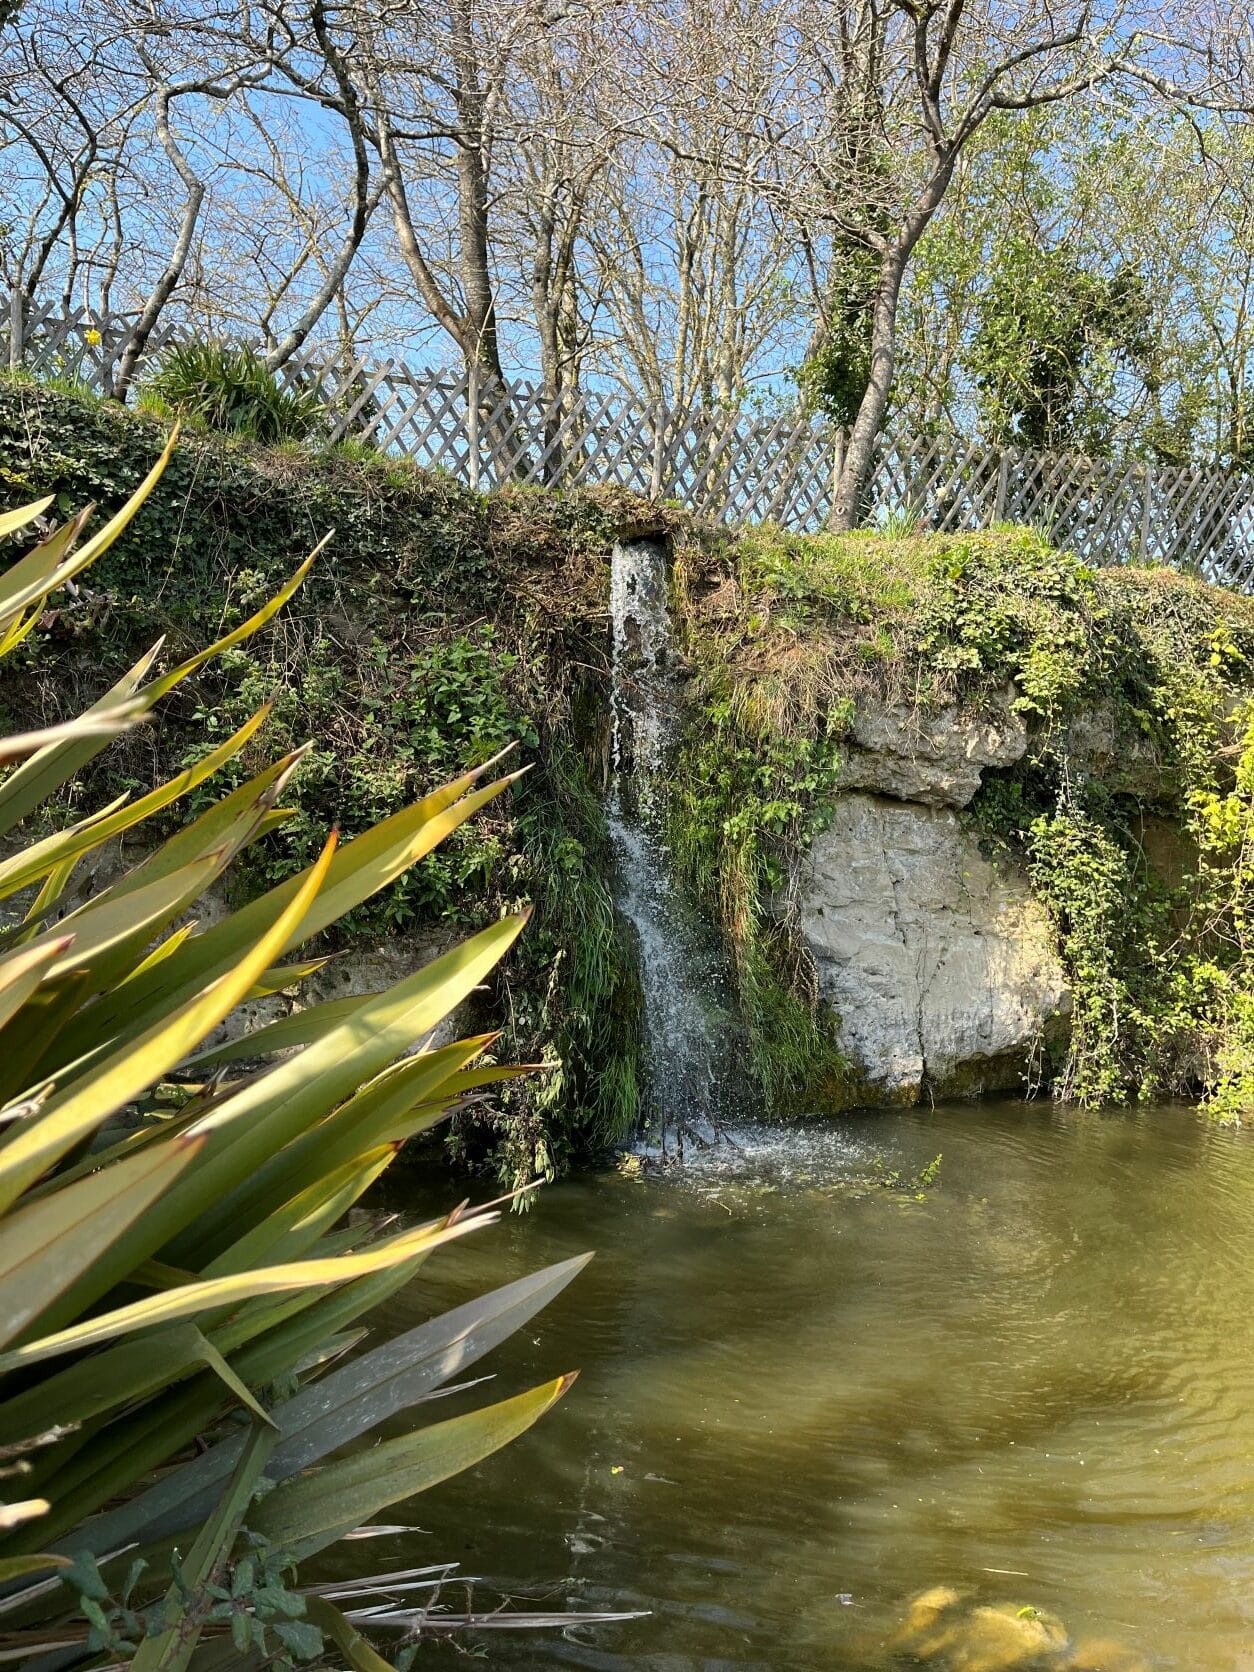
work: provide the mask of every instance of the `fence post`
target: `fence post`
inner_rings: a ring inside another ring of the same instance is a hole
[[[8,327],[9,341],[9,368],[15,371],[21,367],[24,358],[23,307],[21,280],[15,280],[11,290]]]
[[[479,374],[479,364],[476,358],[472,358],[467,369],[467,421],[469,486],[472,492],[479,493],[481,460],[480,447]]]
[[[652,500],[660,500],[662,492],[662,473],[665,441],[667,409],[662,401],[656,401],[652,407],[652,419],[653,437],[649,495]]]
[[[1008,486],[1008,457],[1002,449],[999,453],[999,459],[994,516],[993,521],[999,523],[1004,520],[1007,500]]]
[[[1140,544],[1140,559],[1143,563],[1148,557],[1150,527],[1152,504],[1152,469],[1147,463],[1143,467],[1142,510]]]

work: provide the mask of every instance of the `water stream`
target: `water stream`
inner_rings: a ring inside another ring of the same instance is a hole
[[[1051,1610],[1073,1638],[1118,1639],[1158,1672],[1254,1672],[1254,1137],[1211,1127],[1183,1109],[1085,1114],[1008,1102],[733,1131],[731,1141],[658,1178],[587,1177],[551,1188],[534,1211],[432,1259],[420,1280],[390,1305],[389,1329],[570,1253],[595,1247],[598,1256],[569,1292],[491,1360],[500,1396],[572,1367],[584,1372],[560,1408],[510,1449],[397,1513],[427,1530],[370,1553],[379,1568],[453,1557],[484,1580],[480,1601],[511,1595],[524,1606],[647,1607],[648,1619],[593,1631],[490,1636],[488,1662],[498,1668],[898,1672],[884,1643],[910,1594],[939,1583],[971,1591],[974,1602]],[[911,1181],[941,1152],[939,1180],[918,1199]],[[431,1664],[464,1664],[439,1647]]]
[[[667,550],[660,540],[637,540],[617,545],[611,559],[610,611],[613,631],[612,774],[607,801],[607,821],[615,858],[617,903],[636,936],[643,998],[643,1042],[649,1109],[643,1141],[656,1152],[675,1157],[714,1139],[728,1098],[727,987],[711,933],[683,899],[673,879],[665,842],[665,804],[678,724],[683,676],[669,614]]]

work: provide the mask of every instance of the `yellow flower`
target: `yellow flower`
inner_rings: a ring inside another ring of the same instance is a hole
[[[93,346],[98,346],[102,340],[101,332],[94,328],[89,328],[85,334],[85,340],[88,345]]]

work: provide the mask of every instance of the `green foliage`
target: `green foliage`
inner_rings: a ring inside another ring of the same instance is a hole
[[[103,558],[77,602],[47,613],[0,680],[0,716],[18,724],[88,694],[99,674],[117,677],[160,632],[178,655],[253,609],[328,528],[336,536],[276,635],[231,650],[199,680],[195,699],[174,699],[157,730],[124,741],[69,785],[71,806],[106,800],[158,770],[172,773],[200,751],[203,737],[225,737],[265,700],[274,703],[266,734],[279,751],[313,741],[286,794],[294,814],[268,842],[245,850],[232,873],[235,898],[249,898],[309,863],[333,821],[347,838],[403,807],[464,761],[479,761],[511,741],[530,770],[512,793],[387,892],[362,903],[326,933],[321,950],[346,952],[398,933],[430,945],[530,904],[536,912],[511,970],[473,1003],[485,1026],[504,1026],[509,1056],[553,1065],[549,1073],[511,1090],[503,1108],[467,1110],[449,1129],[458,1161],[488,1161],[508,1188],[630,1130],[635,1111],[634,967],[616,931],[605,884],[607,843],[600,797],[609,647],[604,610],[605,564],[623,508],[609,495],[469,494],[447,478],[342,448],[296,453],[195,436],[178,449],[136,523]],[[88,495],[111,507],[131,492],[154,458],[163,434],[149,419],[0,382],[0,488],[14,496],[53,492],[63,511]],[[225,773],[244,776],[254,763],[249,749]]]
[[[858,699],[937,704],[958,697],[977,704],[1016,680],[1020,706],[1040,712],[1082,679],[1093,594],[1093,575],[1025,529],[949,538],[865,532],[841,536],[794,536],[766,527],[747,531],[718,549],[686,547],[680,572],[692,652],[700,672],[696,715],[683,746],[672,810],[672,850],[687,881],[720,921],[734,956],[753,1069],[772,1106],[817,1097],[830,1106],[857,1096],[790,914],[788,884],[797,857],[829,817],[839,785],[843,743]]]
[[[1015,234],[1000,245],[981,304],[978,324],[966,354],[968,366],[983,399],[983,420],[991,439],[1042,449],[1106,453],[1111,449],[1109,387],[1120,366],[1136,366],[1152,391],[1154,338],[1150,329],[1151,309],[1141,275],[1125,266],[1110,274],[1089,269],[1068,246],[1043,247],[1039,239]]]
[[[879,263],[874,252],[853,244],[833,255],[828,314],[814,347],[796,376],[807,409],[823,413],[842,426],[852,425],[870,381],[872,309],[878,281]]]
[[[177,1548],[168,1558],[173,1595],[141,1606],[140,1599],[152,1582],[152,1563],[138,1556],[130,1564],[115,1597],[94,1555],[82,1550],[60,1578],[89,1628],[84,1646],[89,1654],[108,1653],[113,1660],[132,1661],[142,1644],[173,1628],[187,1635],[192,1621],[200,1634],[229,1637],[236,1653],[262,1655],[266,1666],[282,1672],[321,1657],[328,1647],[324,1631],[308,1617],[308,1598],[296,1588],[297,1566],[286,1553],[271,1551],[265,1540],[245,1530],[240,1537],[240,1553],[223,1563],[216,1579],[202,1586],[188,1582]]]
[[[425,1322],[396,1341],[337,1367],[355,1321],[412,1277],[430,1252],[496,1219],[495,1211],[466,1209],[405,1230],[356,1206],[409,1140],[512,1071],[481,1060],[491,1035],[413,1050],[456,1010],[511,947],[526,919],[508,914],[384,990],[307,1008],[212,1049],[206,1042],[246,1001],[294,988],[318,965],[282,962],[351,908],[389,887],[510,784],[466,771],[341,847],[333,835],[298,875],[204,927],[188,917],[205,891],[276,822],[295,759],[289,752],[221,793],[79,905],[65,898],[70,876],[238,763],[268,716],[263,706],[171,780],[65,823],[51,805],[58,791],[210,661],[242,646],[273,621],[305,578],[306,562],[277,594],[199,653],[156,675],[157,645],[82,715],[0,740],[0,898],[7,906],[0,947],[0,1432],[27,1496],[0,1509],[0,1576],[14,1584],[7,1650],[29,1664],[50,1647],[144,1672],[198,1672],[227,1638],[237,1654],[285,1667],[314,1659],[351,1628],[330,1602],[298,1589],[298,1565],[391,1505],[469,1467],[527,1429],[570,1386],[570,1376],[343,1455],[382,1421],[417,1404],[537,1311],[584,1263],[570,1261]],[[131,499],[90,539],[85,515],[42,530],[48,497],[0,516],[0,539],[31,541],[0,573],[0,655],[12,654],[35,630],[53,593],[81,579],[133,522],[166,466],[172,441]],[[137,1550],[120,1580],[113,1563]]]
[[[972,715],[1009,704],[1027,721],[1032,742],[1018,767],[987,774],[971,813],[990,845],[1016,853],[1050,914],[1075,995],[1070,1044],[1055,1081],[1060,1092],[1089,1102],[1201,1089],[1221,1112],[1254,1105],[1254,964],[1248,935],[1254,801],[1254,741],[1246,698],[1254,679],[1254,604],[1171,571],[1091,570],[1028,529],[959,536],[790,536],[766,527],[712,544],[682,546],[679,576],[698,700],[678,771],[673,847],[688,877],[717,913],[734,950],[760,1078],[774,1099],[814,1083],[813,1054],[831,1034],[788,917],[788,883],[799,854],[827,817],[839,787],[842,743],[858,703],[933,710],[952,703]],[[830,1103],[857,1093],[831,1072],[823,1094]]]
[[[1072,1036],[1056,1090],[1087,1102],[1199,1092],[1216,1112],[1231,1115],[1254,1106],[1254,960],[1246,929],[1250,908],[1246,846],[1254,829],[1247,691],[1254,673],[1254,626],[1249,603],[1175,576],[1103,574],[1096,579],[1093,630],[1077,683],[1040,708],[1038,743],[1018,769],[987,781],[974,807],[987,832],[1024,856],[1036,892],[1050,912],[1073,990]],[[1082,715],[1095,705],[1108,734],[1102,771],[1074,755],[1070,718]]]
[[[939,1183],[943,1154],[938,1154],[915,1174],[904,1173],[899,1169],[889,1167],[881,1154],[874,1157],[874,1165],[877,1175],[877,1182],[882,1188],[903,1193],[918,1201],[926,1200],[926,1193]]]
[[[142,388],[142,400],[152,411],[195,421],[210,429],[265,444],[307,439],[325,430],[325,415],[314,393],[288,389],[253,350],[209,342],[193,342],[169,347]]]
[[[685,740],[670,802],[671,850],[682,877],[722,924],[733,957],[752,1070],[771,1108],[784,1108],[809,1096],[833,1097],[846,1067],[824,1024],[813,983],[781,893],[786,880],[786,855],[803,845],[819,826],[837,782],[839,724],[833,723],[816,739],[779,734],[764,717],[739,704],[712,664],[703,683],[700,723]]]
[[[1127,1089],[1127,1068],[1132,1053],[1143,1047],[1135,1038],[1148,1019],[1124,976],[1139,957],[1151,963],[1156,949],[1145,944],[1145,915],[1128,909],[1136,893],[1131,857],[1108,828],[1085,810],[1060,806],[1035,818],[1025,831],[1035,892],[1047,903],[1057,929],[1059,948],[1073,985],[1070,1052],[1060,1088],[1062,1095],[1100,1103],[1120,1100]]]

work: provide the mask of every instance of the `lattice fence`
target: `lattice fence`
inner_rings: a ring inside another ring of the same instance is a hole
[[[355,437],[484,489],[510,482],[562,487],[605,482],[736,523],[773,520],[793,530],[816,530],[826,525],[843,433],[791,410],[771,417],[723,410],[679,412],[614,391],[584,391],[564,408],[551,404],[540,386],[523,379],[485,390],[461,370],[417,370],[399,359],[328,361],[323,350],[305,349],[282,369],[285,382],[320,395],[333,438]],[[955,438],[884,437],[862,511],[867,524],[908,517],[922,527],[955,532],[1006,520],[1038,526],[1091,563],[1147,561],[1196,570],[1214,581],[1248,591],[1254,584],[1254,479],[1213,467],[1165,468],[985,446]],[[71,377],[98,391],[107,388],[132,321],[125,315],[66,314],[50,305],[29,309],[16,334],[9,332],[7,307],[0,302],[0,343],[9,335],[10,359],[39,374]],[[149,354],[185,337],[176,326],[153,334]]]

